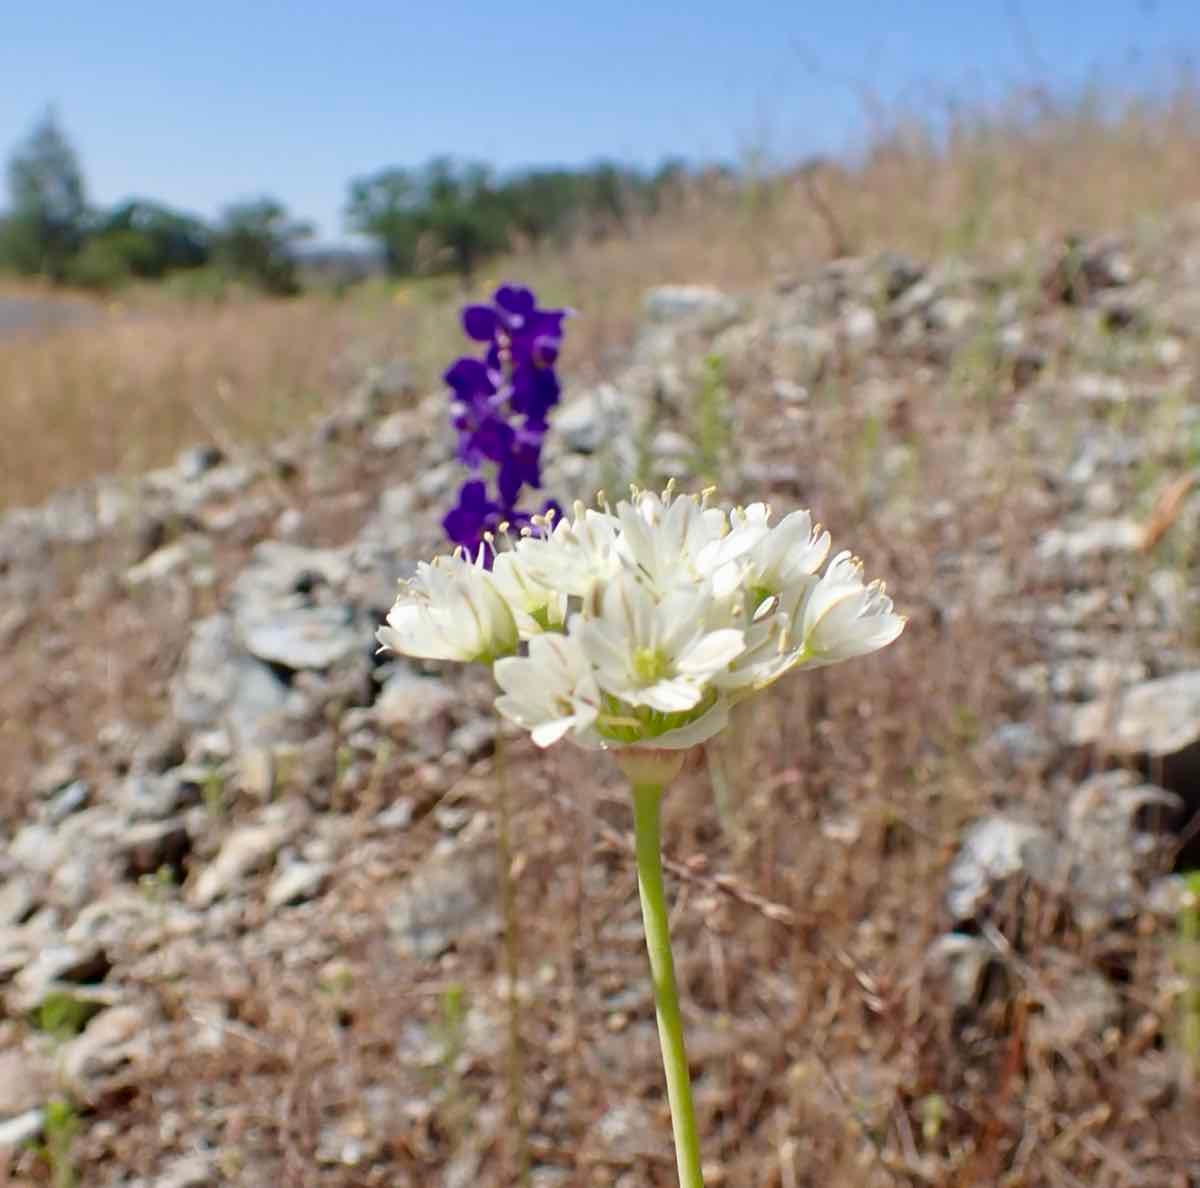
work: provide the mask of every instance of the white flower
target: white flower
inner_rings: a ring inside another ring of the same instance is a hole
[[[607,582],[619,570],[621,562],[616,550],[618,523],[608,512],[585,508],[577,502],[574,517],[559,521],[547,536],[526,536],[519,541],[516,548],[522,568],[530,580],[566,596],[586,597],[596,585]]]
[[[567,595],[556,591],[535,580],[530,574],[520,555],[514,551],[496,555],[492,572],[492,577],[497,590],[507,603],[516,622],[521,639],[529,639],[547,630],[561,630],[565,621],[567,605]]]
[[[496,708],[502,714],[531,732],[532,741],[541,748],[551,745],[572,730],[578,735],[584,735],[596,720],[600,704],[600,695],[588,661],[574,639],[565,635],[543,634],[530,640],[528,656],[503,658],[494,664],[494,674],[503,694],[496,699]]]
[[[815,526],[809,511],[797,511],[786,515],[775,528],[769,527],[770,512],[766,505],[758,503],[732,513],[732,538],[743,536],[751,542],[741,553],[744,586],[761,598],[771,594],[782,595],[795,589],[806,589],[815,582],[815,575],[827,558],[831,545],[830,534]]]
[[[395,653],[422,658],[467,662],[478,661],[490,662],[517,649],[520,637],[512,609],[498,590],[491,574],[479,564],[472,564],[460,553],[436,557],[432,563],[420,563],[415,577],[402,585],[401,592],[387,618],[387,626],[378,629],[377,638],[382,647]]]
[[[658,600],[652,588],[628,571],[620,573],[598,594],[575,629],[580,645],[594,669],[600,689],[632,707],[642,706],[667,714],[688,712],[701,704],[711,677],[725,669],[744,648],[743,632],[732,627],[708,630],[709,594],[703,587],[676,591]]]
[[[902,633],[906,619],[895,614],[892,601],[881,582],[862,583],[862,563],[844,551],[833,559],[805,602],[800,622],[800,631],[806,667],[830,664],[873,652],[893,642]]]
[[[692,585],[712,571],[719,562],[719,548],[728,530],[728,518],[723,509],[705,506],[701,499],[690,495],[674,496],[669,489],[663,497],[651,492],[636,492],[631,502],[621,501],[615,511],[621,529],[617,549],[621,557],[657,590],[664,593],[675,586]]]

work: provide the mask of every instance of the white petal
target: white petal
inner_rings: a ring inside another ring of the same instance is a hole
[[[743,632],[735,629],[723,629],[710,632],[680,654],[676,663],[677,669],[683,674],[708,675],[726,667],[745,650],[745,638]]]

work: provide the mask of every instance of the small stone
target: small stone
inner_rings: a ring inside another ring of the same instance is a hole
[[[0,1121],[0,1152],[14,1150],[35,1142],[41,1137],[44,1124],[44,1112],[40,1109],[34,1109],[5,1121]]]
[[[984,753],[1008,773],[1012,773],[1044,767],[1054,758],[1055,748],[1049,739],[1032,724],[1021,722],[1010,722],[998,727],[984,743]]]
[[[381,828],[401,830],[406,829],[411,825],[414,815],[414,805],[411,799],[405,798],[400,798],[375,816],[374,823]]]
[[[330,865],[324,862],[305,862],[296,861],[287,864],[276,874],[267,892],[267,904],[274,909],[303,902],[314,898],[321,893],[330,876]]]
[[[213,1157],[207,1153],[199,1152],[179,1157],[170,1162],[158,1178],[154,1180],[152,1188],[214,1188],[223,1181],[218,1175]]]
[[[89,802],[91,793],[90,785],[85,780],[77,779],[68,784],[53,795],[47,803],[44,810],[45,819],[52,824],[59,824],[68,817],[86,807]]]
[[[643,298],[643,308],[648,320],[668,324],[696,324],[709,332],[715,332],[738,320],[741,315],[741,306],[737,300],[712,287],[699,285],[663,285],[649,290]]]
[[[1046,971],[1046,954],[1041,955],[1038,983],[1046,989],[1039,1013],[1033,1015],[1030,1024],[1031,1048],[1038,1053],[1058,1052],[1069,1056],[1097,1043],[1107,1029],[1120,1019],[1121,1003],[1116,989],[1101,972],[1074,963],[1073,959],[1063,957],[1049,962],[1051,969]],[[1055,965],[1065,966],[1062,971],[1054,970]]]
[[[34,795],[40,798],[47,798],[76,780],[79,772],[80,756],[73,748],[60,751],[39,769],[32,782],[31,789]]]
[[[1035,556],[1044,563],[1077,563],[1097,558],[1135,553],[1141,546],[1144,528],[1136,521],[1125,518],[1098,520],[1075,530],[1054,529],[1046,533],[1036,546]]]
[[[65,985],[94,985],[103,981],[112,966],[104,949],[98,945],[86,944],[60,943],[42,948],[34,959],[21,970],[14,980],[8,1005],[11,1010],[21,1013],[35,1010],[53,993]]]
[[[945,978],[951,1004],[957,1009],[974,1011],[982,1007],[990,1000],[1001,996],[1007,992],[1010,977],[1004,963],[994,947],[982,938],[958,933],[950,933],[939,938],[930,948],[927,959],[928,968],[940,974]]]
[[[856,305],[847,308],[842,315],[841,330],[847,345],[856,351],[865,353],[873,349],[878,343],[880,332],[878,319],[872,309],[866,306]]]
[[[373,707],[376,721],[384,727],[421,726],[447,715],[460,699],[445,682],[436,678],[418,676],[406,667],[400,667],[386,681]]]
[[[492,753],[494,749],[496,734],[496,721],[490,717],[479,717],[464,722],[451,733],[447,741],[447,745],[450,751],[459,755],[469,763]]]
[[[1047,832],[1036,825],[1004,817],[990,817],[976,823],[968,831],[947,875],[946,905],[955,922],[965,922],[976,917],[1003,884],[1014,877],[1026,877],[1040,883],[1049,882],[1057,862],[1055,843]]]
[[[179,821],[166,820],[146,822],[130,826],[121,840],[120,851],[126,877],[135,880],[147,875],[153,875],[166,867],[179,882],[183,880],[185,862],[191,850],[191,836],[185,824]]]
[[[23,876],[16,876],[0,884],[0,928],[22,924],[33,914],[38,904],[31,881]]]
[[[160,548],[145,559],[125,572],[124,579],[126,585],[135,588],[159,583],[176,574],[185,574],[195,566],[211,559],[211,546],[207,537],[197,536],[184,538]]]
[[[208,907],[218,899],[236,893],[247,876],[272,862],[278,852],[293,833],[299,822],[294,823],[284,819],[241,827],[228,836],[215,859],[200,872],[188,895],[189,904],[201,908]]]
[[[0,1119],[31,1110],[43,1104],[55,1089],[55,1070],[53,1062],[35,1049],[28,1047],[0,1051]]]
[[[214,445],[208,444],[187,448],[179,455],[176,464],[176,469],[185,481],[195,481],[220,465],[226,460],[222,450]]]
[[[115,1073],[127,1065],[144,1059],[150,1053],[149,1015],[145,1008],[135,1005],[113,1007],[97,1015],[80,1035],[66,1044],[61,1053],[61,1065],[65,1078],[83,1090],[89,1083]]]
[[[494,849],[490,845],[455,842],[444,849],[436,850],[413,871],[388,909],[388,924],[403,952],[419,959],[433,959],[457,942],[493,934],[498,926],[496,907],[497,874]]]
[[[351,608],[343,606],[315,606],[274,611],[262,620],[243,622],[241,626],[242,639],[248,651],[259,660],[291,670],[323,670],[364,651],[362,634],[355,622]]]
[[[1164,786],[1188,794],[1186,790],[1194,787],[1200,771],[1200,670],[1194,669],[1134,685],[1116,697],[1086,704],[1073,713],[1067,725],[1068,741],[1077,746],[1100,745],[1117,757],[1150,761],[1153,770],[1161,770]]]

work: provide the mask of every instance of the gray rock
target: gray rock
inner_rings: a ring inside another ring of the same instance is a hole
[[[1143,782],[1131,772],[1119,770],[1097,774],[1080,785],[1068,803],[1062,828],[1070,865],[1069,890],[1075,916],[1085,928],[1096,930],[1132,917],[1147,903],[1147,889],[1154,877],[1162,873],[1170,841],[1170,825],[1180,817],[1182,805],[1180,798],[1161,788]]]
[[[933,301],[926,313],[926,322],[929,328],[936,332],[952,336],[957,336],[968,330],[977,319],[978,309],[974,301],[965,297],[943,296]]]
[[[418,413],[407,409],[393,413],[381,420],[372,432],[370,440],[373,448],[383,451],[390,451],[398,449],[411,442],[420,441],[428,431],[427,421]]]
[[[871,263],[871,271],[881,297],[887,301],[894,301],[924,278],[927,270],[922,265],[908,257],[892,251],[884,251]]]
[[[140,1005],[130,1004],[111,1008],[98,1014],[77,1037],[65,1045],[61,1053],[61,1066],[64,1077],[81,1092],[86,1093],[96,1081],[114,1074],[129,1065],[142,1062],[149,1056],[151,1049],[150,1025],[153,1019],[148,1009]]]
[[[628,1165],[647,1159],[653,1160],[661,1157],[664,1148],[662,1136],[645,1109],[629,1103],[618,1103],[610,1108],[596,1120],[583,1143],[589,1159],[615,1165]]]
[[[698,285],[664,285],[650,289],[643,298],[643,307],[646,317],[651,321],[675,325],[680,324],[697,325],[711,333],[724,328],[741,317],[742,311],[740,303],[734,298],[713,287]]]
[[[199,873],[187,896],[189,902],[193,907],[207,908],[216,900],[238,892],[248,875],[272,863],[278,852],[302,824],[303,819],[292,805],[270,806],[285,811],[266,814],[260,823],[241,827],[227,837],[216,858]]]
[[[213,1155],[203,1152],[195,1152],[187,1155],[180,1156],[170,1161],[153,1183],[151,1188],[214,1188],[222,1182],[222,1178],[218,1173]]]
[[[0,1119],[27,1112],[43,1104],[55,1089],[55,1071],[53,1062],[31,1045],[20,1048],[11,1048],[0,1052]]]
[[[192,840],[186,825],[178,820],[140,822],[131,826],[121,839],[119,852],[126,878],[135,879],[154,874],[165,868],[178,880],[182,879],[185,861],[191,850]]]
[[[856,353],[866,353],[873,349],[878,343],[880,335],[879,321],[871,307],[860,305],[850,305],[843,312],[840,324],[841,334],[847,346]]]
[[[295,861],[287,864],[274,876],[267,893],[267,904],[274,909],[303,902],[314,898],[321,893],[328,880],[331,868],[327,862],[309,862]]]
[[[90,785],[84,780],[74,780],[54,794],[44,807],[43,814],[46,820],[52,824],[59,824],[88,805],[91,794]]]
[[[0,885],[0,928],[21,924],[36,910],[38,903],[31,880],[19,875],[7,880]]]
[[[176,468],[181,478],[189,482],[198,480],[210,471],[221,465],[226,460],[225,455],[219,447],[210,444],[191,447],[181,452],[176,461]]]
[[[1005,771],[1010,773],[1044,767],[1054,759],[1057,748],[1044,734],[1030,723],[1022,722],[1010,722],[1002,725],[995,730],[984,743],[984,753]]]
[[[35,822],[23,826],[13,838],[8,847],[8,857],[19,866],[33,873],[49,876],[67,859],[68,851],[65,839],[57,829],[47,824]]]
[[[1128,518],[1093,521],[1077,529],[1053,529],[1045,534],[1036,546],[1035,555],[1040,562],[1072,565],[1097,558],[1130,554],[1140,549],[1143,533],[1142,524]]]
[[[11,1151],[35,1142],[40,1138],[44,1125],[44,1112],[40,1109],[34,1109],[5,1121],[0,1121],[0,1152]]]
[[[439,679],[419,676],[406,667],[397,667],[384,684],[373,708],[375,720],[385,727],[408,726],[421,726],[448,715],[459,702],[459,697],[447,683]]]
[[[951,933],[942,936],[931,946],[926,958],[927,968],[945,982],[951,1004],[956,1010],[975,1011],[994,998],[1004,997],[1007,993],[1010,975],[1005,963],[994,947],[983,938],[959,933]]]
[[[279,737],[285,728],[288,689],[268,666],[241,651],[229,615],[217,614],[194,623],[183,663],[172,684],[171,699],[174,715],[181,723],[195,731],[227,728],[238,747],[264,745]]]
[[[373,820],[375,825],[382,829],[390,830],[394,829],[399,830],[407,829],[412,823],[414,815],[414,803],[409,799],[402,797],[377,814]]]
[[[241,623],[241,635],[247,650],[260,660],[293,670],[329,668],[348,658],[365,651],[367,644],[351,609],[343,606],[318,606],[278,610],[258,620]]]
[[[56,943],[43,948],[37,954],[15,977],[8,1003],[9,1009],[21,1013],[34,1010],[42,1004],[49,995],[67,986],[94,984],[104,980],[112,966],[103,947],[93,944]]]
[[[202,803],[205,789],[214,778],[214,769],[200,765],[182,765],[160,775],[136,775],[128,777],[119,787],[115,800],[127,817],[133,820],[163,820]]]
[[[999,816],[979,820],[967,832],[947,875],[946,905],[955,923],[973,920],[1011,879],[1030,879],[1040,884],[1052,880],[1058,861],[1056,846],[1052,837],[1038,825]]]
[[[1073,1056],[1099,1044],[1105,1030],[1118,1022],[1121,1014],[1121,1001],[1117,990],[1101,972],[1082,965],[1064,955],[1042,953],[1039,965],[1040,1010],[1031,1017],[1029,1030],[1031,1050],[1043,1055],[1055,1052]]]
[[[414,870],[388,909],[388,925],[401,951],[412,957],[428,960],[437,957],[457,942],[493,935],[499,926],[496,905],[497,876],[494,847],[488,842],[470,842],[456,839],[439,847]]]
[[[133,589],[159,583],[175,575],[185,575],[198,584],[211,584],[212,547],[208,537],[198,534],[193,534],[160,548],[125,572],[124,579],[126,585]]]
[[[630,429],[630,408],[628,399],[611,385],[602,385],[566,403],[558,410],[553,419],[554,430],[569,450],[582,454],[593,454],[610,445],[614,436],[627,436]]]
[[[1135,685],[1114,698],[1087,704],[1073,711],[1067,719],[1067,736],[1072,745],[1095,746],[1116,757],[1153,763],[1167,788],[1187,793],[1186,789],[1195,787],[1200,771],[1200,670],[1193,669]]]

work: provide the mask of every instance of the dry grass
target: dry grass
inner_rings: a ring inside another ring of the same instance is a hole
[[[1016,97],[998,108],[954,110],[882,123],[857,167],[820,165],[736,189],[720,179],[700,180],[673,210],[604,242],[579,242],[566,251],[509,260],[493,268],[493,276],[518,276],[587,313],[572,328],[569,367],[580,384],[612,367],[631,337],[642,292],[652,284],[697,281],[734,289],[758,287],[843,249],[862,253],[888,247],[929,259],[949,253],[983,253],[1014,267],[1013,246],[1077,232],[1136,227],[1200,194],[1200,93],[1185,75],[1165,99],[1117,102],[1094,92],[1065,105],[1036,94]],[[288,302],[242,299],[221,305],[167,301],[154,294],[135,295],[94,325],[45,337],[0,341],[0,400],[6,432],[0,440],[0,505],[35,502],[54,490],[106,472],[135,472],[163,462],[197,439],[265,439],[328,407],[371,362],[394,357],[410,363],[416,383],[431,386],[456,345],[452,309],[461,296],[453,283],[419,282],[399,287],[371,286],[345,299],[310,297]]]

